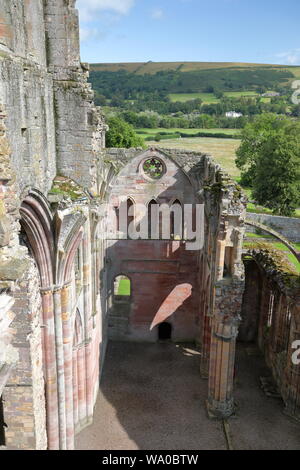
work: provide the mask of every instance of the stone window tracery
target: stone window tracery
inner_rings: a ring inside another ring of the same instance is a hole
[[[151,157],[146,160],[143,164],[143,171],[146,176],[154,180],[160,179],[163,175],[165,171],[165,167],[163,162],[159,159],[155,157]]]

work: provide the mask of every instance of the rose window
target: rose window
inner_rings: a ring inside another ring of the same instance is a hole
[[[164,173],[164,165],[162,161],[157,158],[153,157],[146,160],[143,165],[143,170],[145,174],[146,175],[152,179],[158,179],[162,177]]]

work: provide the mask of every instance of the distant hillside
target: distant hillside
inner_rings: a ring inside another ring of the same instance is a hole
[[[291,84],[296,78],[300,79],[300,67],[273,65],[238,63],[198,62],[166,62],[162,63],[149,62],[145,63],[95,64],[91,64],[90,81],[95,91],[95,103],[101,107],[107,115],[117,114],[137,129],[152,128],[178,129],[242,128],[256,115],[268,112],[296,117],[300,116],[300,109],[292,104],[291,97],[293,91]],[[232,119],[228,114],[234,110],[237,114],[237,119]]]
[[[151,61],[143,63],[101,63],[91,64],[91,70],[111,72],[124,71],[140,75],[149,74],[154,74],[163,71],[173,71],[188,72],[213,69],[237,69],[242,70],[264,68],[262,69],[288,70],[296,77],[300,78],[300,66],[290,66],[271,64],[240,63],[226,62],[154,62]]]
[[[107,64],[91,64],[90,80],[94,88],[99,95],[103,95],[107,99],[118,97],[124,100],[141,100],[141,95],[147,94],[150,99],[150,94],[164,96],[175,94],[194,93],[237,92],[254,91],[260,93],[269,90],[274,90],[282,94],[295,78],[300,77],[300,67],[293,67],[274,65],[231,63],[208,63],[202,62],[164,63],[147,62],[149,63]]]

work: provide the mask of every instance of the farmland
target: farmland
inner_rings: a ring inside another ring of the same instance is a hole
[[[210,104],[219,103],[220,99],[216,97],[213,93],[176,93],[168,95],[172,102],[185,102],[190,100],[201,99],[204,104]],[[259,96],[257,92],[253,91],[241,91],[237,92],[225,92],[224,95],[229,98],[252,97]],[[262,100],[270,100],[267,98],[262,98]],[[269,101],[264,101],[267,102]]]
[[[257,116],[266,113],[272,113],[295,120],[299,118],[300,108],[292,104],[291,97],[293,92],[291,83],[300,76],[300,67],[262,64],[189,62],[171,62],[157,63],[149,61],[145,63],[91,64],[90,80],[95,91],[95,101],[104,111],[107,117],[117,117],[134,127],[137,134],[145,140],[146,145],[155,145],[164,148],[184,148],[211,154],[232,177],[239,181],[240,171],[235,164],[235,152],[239,146],[242,129],[249,123],[253,122]],[[257,206],[252,201],[249,205],[249,211],[266,212],[266,208]],[[238,117],[234,118],[228,112],[236,111]],[[276,92],[269,96],[261,96],[269,92]]]
[[[189,150],[197,151],[212,155],[217,162],[223,167],[225,171],[229,173],[232,178],[239,179],[240,175],[240,171],[235,164],[235,153],[240,143],[240,141],[236,139],[230,139],[208,138],[185,138],[162,141],[158,143],[154,141],[152,142],[147,142],[148,145],[158,146],[161,148],[181,148]]]
[[[175,128],[170,128],[166,129],[162,128],[139,128],[135,131],[144,138],[150,137],[152,136],[154,140],[154,136],[162,132],[169,134],[174,134],[179,133],[190,134],[192,137],[199,132],[210,134],[220,133],[225,134],[229,136],[234,136],[240,134],[240,129],[205,129],[201,128],[197,129]]]
[[[265,64],[224,62],[154,62],[150,61],[143,63],[102,63],[91,64],[91,70],[95,71],[116,72],[121,70],[139,75],[150,74],[155,74],[158,72],[172,71],[181,72],[189,72],[219,69],[227,69],[246,70],[267,68],[274,70],[290,70],[296,78],[300,78],[300,67],[294,66],[289,66]]]

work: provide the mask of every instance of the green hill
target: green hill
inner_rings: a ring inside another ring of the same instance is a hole
[[[154,62],[150,61],[143,63],[101,63],[91,64],[91,71],[113,72],[124,71],[140,75],[149,74],[155,74],[158,72],[166,71],[189,72],[214,69],[237,69],[241,70],[260,69],[287,70],[291,72],[295,77],[300,78],[300,67],[296,66],[290,66],[271,64],[240,63],[226,62]]]
[[[300,77],[300,67],[262,64],[203,62],[164,62],[160,63],[152,62],[142,63],[98,64],[91,64],[90,80],[96,92],[110,99],[117,96],[124,100],[140,100],[142,94],[153,94],[152,99],[159,95],[160,97],[175,94],[210,93],[220,92],[224,93],[243,92],[256,92],[261,93],[268,90],[274,90],[284,94],[283,89],[289,88],[292,81]],[[175,99],[171,96],[172,102]]]

